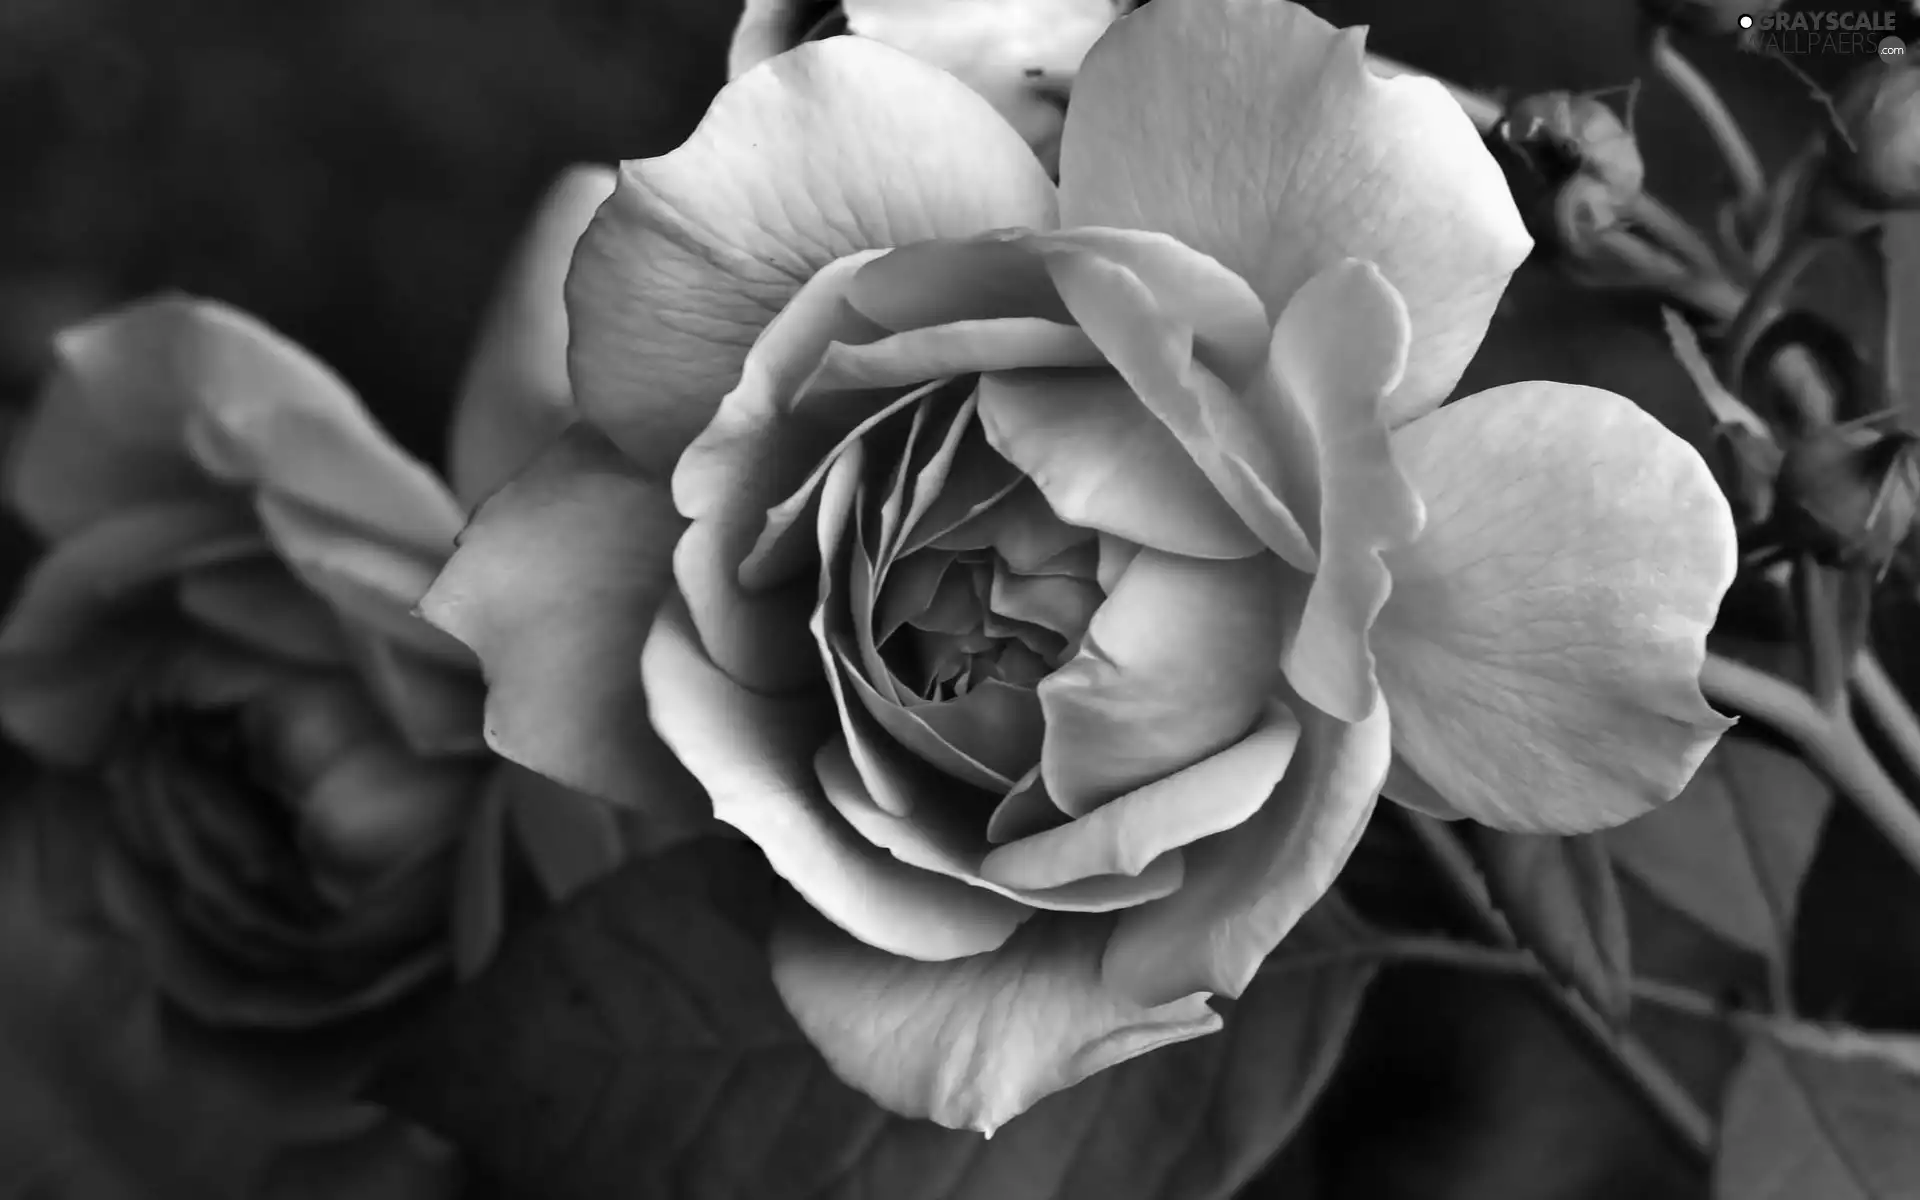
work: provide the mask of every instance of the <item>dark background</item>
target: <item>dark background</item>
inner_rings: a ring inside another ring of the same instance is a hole
[[[437,462],[444,423],[478,317],[531,204],[563,165],[664,153],[690,130],[719,84],[735,6],[709,0],[0,0],[0,397],[29,396],[51,329],[101,307],[169,286],[249,308],[338,368],[405,445]],[[1433,972],[1405,971],[1379,987],[1350,1067],[1311,1130],[1275,1168],[1261,1193],[1431,1200],[1634,1195],[1641,1200],[1696,1194],[1697,1183],[1521,995],[1501,1004]],[[1643,75],[1634,0],[1322,0],[1312,6],[1340,24],[1373,23],[1378,49],[1485,91],[1618,87]],[[1525,273],[1469,384],[1544,376],[1611,386],[1684,427],[1686,395],[1648,311],[1574,292],[1540,271]],[[1920,1027],[1920,987],[1898,963],[1920,961],[1920,922],[1879,924],[1875,946],[1848,943],[1862,923],[1844,918],[1912,884],[1854,819],[1836,818],[1808,906],[1831,913],[1819,974],[1850,978],[1882,1004],[1875,1023]],[[1719,46],[1683,41],[1729,95],[1764,154],[1776,163],[1814,126],[1819,110],[1790,72]],[[1635,103],[1652,189],[1699,218],[1720,192],[1708,143],[1669,91],[1653,84]],[[1798,65],[1830,82],[1855,63],[1807,60]],[[1551,1097],[1595,1096],[1591,1103],[1541,1103]]]

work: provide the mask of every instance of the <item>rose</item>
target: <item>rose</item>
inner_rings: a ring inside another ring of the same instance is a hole
[[[1016,133],[958,82],[883,46],[845,37],[802,46],[733,80],[678,151],[632,164],[582,240],[568,284],[571,379],[585,422],[480,510],[421,610],[485,660],[498,749],[577,787],[620,776],[650,724],[703,786],[715,815],[748,836],[809,905],[775,929],[771,969],[788,1008],[836,1071],[895,1111],[989,1131],[1041,1097],[1120,1060],[1219,1028],[1208,995],[1234,996],[1342,866],[1393,766],[1392,797],[1439,814],[1539,832],[1597,829],[1645,812],[1676,794],[1726,724],[1698,692],[1705,634],[1735,566],[1730,513],[1700,456],[1621,396],[1546,382],[1508,385],[1442,407],[1529,245],[1499,172],[1465,115],[1434,81],[1374,77],[1360,41],[1285,3],[1161,0],[1118,22],[1086,60],[1068,113],[1057,192]],[[634,784],[628,791],[663,809],[683,797]]]
[[[1082,59],[1108,25],[1134,6],[1133,0],[849,0],[837,6],[794,0],[748,0],[730,45],[728,68],[730,78],[827,30],[875,39],[953,74],[984,96],[1031,145],[1050,171],[1056,169],[1066,97]],[[821,19],[821,9],[839,13],[841,20]]]
[[[174,1001],[208,1022],[285,1026],[332,1020],[380,1007],[439,977],[452,959],[457,908],[469,967],[483,952],[500,871],[484,854],[510,804],[540,813],[539,831],[593,844],[604,814],[488,754],[481,738],[482,684],[470,652],[410,612],[451,549],[466,512],[445,483],[390,442],[339,378],[266,325],[221,304],[172,295],[132,305],[70,329],[58,339],[58,369],[11,449],[7,501],[49,544],[0,628],[0,724],[45,763],[99,777],[121,851],[102,865],[103,895]],[[502,297],[485,353],[475,361],[455,442],[453,479],[469,503],[531,453],[525,439],[565,403],[539,384],[561,373],[560,282],[573,241],[613,182],[606,171],[573,174],[555,191]],[[534,856],[553,880],[554,854]]]

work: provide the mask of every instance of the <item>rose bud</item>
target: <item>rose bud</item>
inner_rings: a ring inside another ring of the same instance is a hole
[[[484,686],[473,654],[412,611],[454,546],[466,505],[518,466],[531,431],[552,426],[566,330],[560,302],[564,264],[595,206],[613,189],[610,171],[569,176],[513,269],[457,420],[449,484],[391,443],[340,378],[264,324],[221,304],[173,295],[135,304],[62,333],[56,370],[10,450],[4,498],[48,545],[0,625],[0,727],[39,760],[96,790],[110,809],[119,852],[101,869],[107,909],[143,952],[160,987],[178,1005],[207,1023],[294,1027],[369,1013],[487,955],[502,901],[500,860],[463,849],[504,844],[556,896],[613,861],[619,832],[606,807],[495,757],[483,737]]]
[[[1740,33],[1744,28],[1739,21],[1744,16],[1759,17],[1780,8],[1785,0],[1642,0],[1641,9],[1653,20],[1693,33],[1707,35],[1722,35]]]
[[[1854,72],[1834,108],[1840,136],[1832,139],[1820,198],[1845,229],[1848,209],[1865,210],[1855,217],[1854,225],[1876,212],[1920,207],[1920,71],[1903,65],[1891,67],[1874,62]]]
[[[1596,237],[1620,224],[1629,205],[1639,197],[1646,177],[1644,163],[1633,134],[1611,107],[1593,95],[1557,91],[1528,96],[1510,106],[1489,140],[1507,171],[1532,232],[1544,242],[1579,262],[1592,254]]]
[[[1874,420],[1822,428],[1788,445],[1778,480],[1777,511],[1781,539],[1831,565],[1864,568],[1883,575],[1907,538],[1920,507],[1920,436]]]
[[[810,38],[841,31],[883,42],[954,74],[995,105],[1005,119],[1024,136],[1050,170],[1056,169],[1065,104],[1080,61],[1109,24],[1134,5],[1128,0],[845,0],[837,22],[819,4],[797,0],[750,0],[736,29],[729,57],[729,75],[736,76],[761,61]]]

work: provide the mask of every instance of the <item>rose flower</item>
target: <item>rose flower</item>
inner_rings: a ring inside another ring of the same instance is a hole
[[[1435,81],[1373,75],[1358,31],[1336,31],[1298,6],[1258,0],[1160,0],[1115,23],[1085,61],[1066,115],[1057,188],[1018,133],[960,81],[873,40],[841,37],[799,46],[734,79],[687,142],[667,156],[630,163],[578,247],[567,289],[572,390],[585,421],[481,509],[421,609],[487,663],[494,744],[503,754],[579,787],[623,778],[653,730],[698,782],[715,816],[750,838],[803,901],[774,931],[771,970],[788,1008],[837,1073],[896,1112],[986,1131],[1105,1066],[1221,1027],[1209,997],[1233,997],[1341,869],[1382,793],[1427,811],[1533,832],[1593,831],[1670,800],[1726,726],[1697,688],[1705,637],[1735,567],[1730,512],[1700,455],[1623,397],[1539,381],[1499,387],[1444,406],[1530,243],[1499,170],[1465,114]],[[663,808],[679,799],[665,782],[631,781],[626,793]]]
[[[555,192],[509,281],[458,423],[453,476],[462,496],[388,440],[340,378],[263,323],[219,303],[172,295],[134,304],[68,330],[57,339],[57,369],[11,449],[5,480],[7,502],[48,544],[0,626],[0,726],[43,763],[97,779],[119,851],[100,864],[104,907],[144,952],[165,994],[194,1016],[219,1024],[298,1027],[369,1012],[441,977],[454,960],[456,929],[469,967],[485,952],[499,902],[498,839],[509,830],[575,846],[571,862],[605,853],[605,809],[494,757],[482,741],[482,681],[470,651],[413,614],[478,495],[521,464],[556,403],[539,385],[542,360],[561,363],[560,284],[573,241],[613,183],[608,172],[573,174]],[[566,857],[529,854],[550,884]]]

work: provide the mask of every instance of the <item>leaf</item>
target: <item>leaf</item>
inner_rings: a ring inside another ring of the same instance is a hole
[[[988,1139],[890,1115],[834,1077],[788,1016],[771,983],[763,940],[773,898],[770,874],[752,848],[713,839],[626,866],[514,938],[490,972],[451,1004],[441,1025],[400,1056],[381,1087],[395,1104],[457,1143],[503,1194],[565,1200],[613,1196],[932,1200],[1223,1197],[1249,1178],[1300,1122],[1335,1067],[1374,966],[1339,949],[1359,935],[1329,907],[1311,916],[1250,990],[1231,1008],[1226,1032],[1143,1056],[1047,1099]]]
[[[1750,738],[1728,736],[1719,743],[1681,794],[1662,808],[1603,835],[1618,864],[1663,901],[1727,940],[1776,961],[1783,961],[1791,943],[1799,892],[1814,856],[1832,797],[1828,785],[1797,757]]]
[[[315,1047],[317,1062],[279,1056],[263,1042],[225,1043],[183,1025],[164,1010],[136,955],[95,919],[91,888],[96,856],[109,851],[88,819],[98,796],[44,785],[29,795],[0,795],[0,963],[5,963],[5,986],[0,989],[0,1195],[88,1200],[253,1200],[283,1151],[314,1151],[377,1126],[387,1118],[343,1099],[354,1070],[335,1048]],[[347,1143],[331,1156],[337,1161],[359,1158],[377,1149]]]
[[[1715,1200],[1907,1200],[1920,1195],[1920,1043],[1914,1038],[1880,1038],[1851,1031],[1788,1026],[1750,1039],[1747,1055],[1728,1090],[1714,1181]]]
[[[1601,1011],[1617,1020],[1625,1018],[1630,1002],[1631,961],[1627,921],[1605,842],[1593,836],[1565,837],[1508,834],[1474,826],[1472,843],[1492,896],[1520,939],[1550,970],[1577,989]]]

